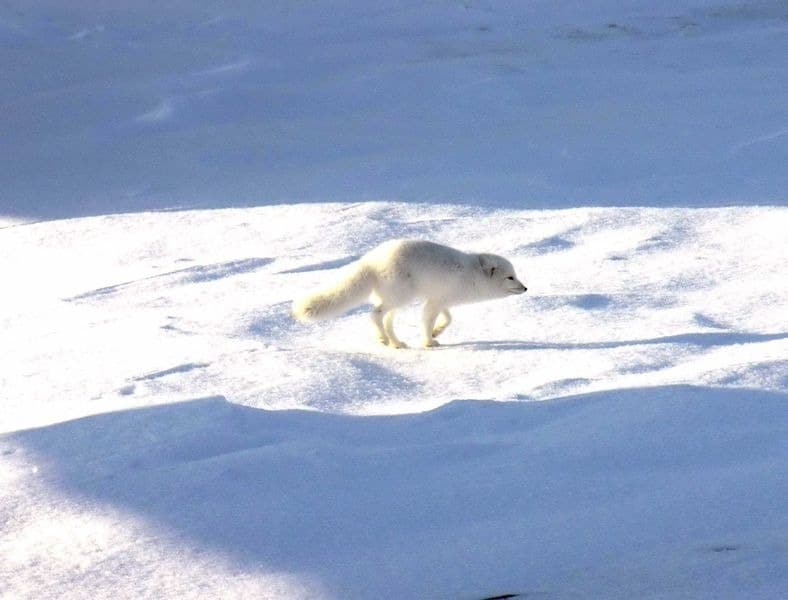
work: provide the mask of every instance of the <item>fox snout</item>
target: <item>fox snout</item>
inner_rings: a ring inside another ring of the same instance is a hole
[[[521,294],[527,291],[526,286],[516,278],[510,278],[510,285],[508,291],[513,294]]]

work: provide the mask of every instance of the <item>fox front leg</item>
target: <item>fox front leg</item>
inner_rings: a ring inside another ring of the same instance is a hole
[[[381,304],[373,307],[370,316],[377,333],[377,338],[383,345],[388,345],[389,339],[387,335],[383,324],[384,308]]]
[[[422,314],[423,336],[423,345],[428,348],[440,345],[434,338],[435,324],[437,318],[442,309],[432,302],[428,301],[424,306]]]

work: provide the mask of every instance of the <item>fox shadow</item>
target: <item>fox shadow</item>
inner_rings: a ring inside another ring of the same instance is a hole
[[[765,342],[784,339],[788,338],[788,333],[710,332],[680,334],[651,338],[594,342],[531,342],[523,340],[489,340],[473,341],[444,344],[445,347],[470,347],[481,350],[570,350],[609,349],[630,346],[672,344],[681,344],[705,348]]]

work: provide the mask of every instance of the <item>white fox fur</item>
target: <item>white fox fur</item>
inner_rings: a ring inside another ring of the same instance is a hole
[[[422,240],[390,240],[371,250],[345,269],[345,277],[332,286],[295,301],[292,310],[295,318],[306,321],[332,318],[371,299],[373,306],[371,314],[380,341],[396,348],[406,347],[395,335],[393,328],[394,311],[415,299],[424,300],[422,320],[424,347],[439,345],[435,339],[451,322],[449,308],[456,305],[492,299],[525,292],[526,288],[517,278],[512,264],[503,257],[492,254],[469,254],[444,245]]]

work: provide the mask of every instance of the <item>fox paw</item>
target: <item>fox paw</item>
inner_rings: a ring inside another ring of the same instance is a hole
[[[440,344],[437,340],[433,339],[424,342],[424,346],[425,348],[436,347],[440,346]]]
[[[407,344],[399,340],[389,340],[388,345],[390,347],[396,349],[404,349],[409,348]]]

